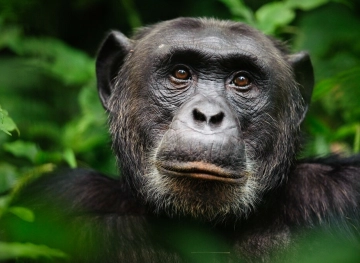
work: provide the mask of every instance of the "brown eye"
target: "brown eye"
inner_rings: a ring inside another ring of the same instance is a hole
[[[244,88],[248,86],[251,82],[249,78],[243,75],[238,75],[232,80],[234,81],[232,81],[234,85],[239,87]]]
[[[184,68],[177,68],[173,71],[172,76],[175,78],[181,80],[189,80],[191,78],[190,71],[189,73],[188,69]]]

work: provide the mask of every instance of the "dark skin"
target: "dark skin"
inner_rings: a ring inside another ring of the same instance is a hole
[[[113,146],[122,175],[120,180],[111,179],[96,172],[79,169],[58,172],[44,177],[28,186],[14,204],[30,207],[37,215],[37,222],[23,226],[28,231],[16,231],[22,223],[13,218],[5,222],[8,230],[6,234],[10,240],[29,241],[63,249],[72,256],[71,262],[199,262],[280,261],[288,262],[301,254],[295,245],[310,229],[318,229],[327,233],[329,229],[340,230],[341,236],[355,241],[359,222],[360,180],[360,157],[345,159],[332,158],[297,161],[300,128],[309,104],[313,86],[313,70],[307,53],[289,54],[282,44],[243,24],[213,20],[179,18],[139,30],[131,40],[119,32],[110,33],[99,50],[96,66],[100,99],[108,113]],[[38,233],[43,228],[55,234]]]

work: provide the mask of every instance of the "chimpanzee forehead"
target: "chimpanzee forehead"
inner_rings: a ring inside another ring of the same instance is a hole
[[[262,43],[264,42],[254,40],[252,36],[236,34],[225,34],[216,30],[206,28],[190,31],[173,31],[173,33],[165,36],[154,39],[153,46],[152,55],[157,58],[166,57],[170,57],[177,53],[187,54],[203,54],[204,57],[211,58],[220,58],[240,56],[245,56],[266,64],[270,65],[272,60],[276,54],[276,50],[271,47],[272,43]]]
[[[209,20],[205,19],[201,20],[187,19],[168,21],[158,28],[157,32],[151,32],[147,36],[144,42],[151,43],[152,51],[163,53],[170,49],[178,47],[181,48],[188,47],[191,49],[198,49],[210,54],[213,53],[218,55],[238,52],[245,53],[262,57],[270,57],[278,51],[270,39],[258,31],[242,23],[228,22],[213,23],[213,20]]]
[[[236,47],[238,43],[246,42],[260,43],[266,41],[266,37],[259,33],[250,31],[240,30],[233,30],[232,28],[218,27],[212,27],[205,25],[206,26],[195,28],[189,28],[185,30],[182,28],[168,28],[168,29],[158,33],[155,37],[156,37],[158,41],[164,40],[169,43],[175,43],[184,42],[190,43],[207,45],[211,45],[219,47]]]

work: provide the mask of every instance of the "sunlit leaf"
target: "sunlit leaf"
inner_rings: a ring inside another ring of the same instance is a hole
[[[94,60],[85,53],[79,50],[77,50],[56,39],[50,38],[27,38],[21,37],[16,41],[9,43],[9,47],[20,56],[30,56],[29,62],[34,66],[40,67],[40,68],[57,78],[61,80],[68,85],[76,85],[83,84],[94,78],[95,74],[95,69]]]
[[[284,26],[290,23],[295,17],[295,12],[291,8],[287,6],[282,2],[272,2],[261,7],[256,11],[255,16],[258,22],[258,26],[260,30],[267,34],[274,34],[276,29],[281,26]]]
[[[3,147],[7,151],[18,157],[23,157],[27,158],[31,161],[34,162],[37,154],[39,152],[38,148],[35,143],[22,141],[21,140],[17,140],[17,141],[9,143],[5,143]]]
[[[329,2],[332,2],[329,0],[291,0],[287,0],[286,2],[289,7],[301,9],[305,11],[313,9]]]
[[[318,156],[324,156],[330,153],[330,146],[328,142],[327,141],[324,136],[319,135],[315,137],[314,143],[316,152],[315,155]]]
[[[71,168],[76,168],[77,166],[76,158],[74,153],[72,149],[68,148],[64,151],[63,156],[64,160],[68,163]]]
[[[255,25],[254,16],[253,11],[248,7],[244,4],[242,0],[219,0],[222,2],[228,7],[233,16],[237,19],[245,22],[251,25]]]
[[[11,133],[9,132],[16,130],[18,133],[19,135],[19,131],[16,125],[12,119],[8,116],[8,112],[2,109],[0,105],[0,130],[4,132],[9,135],[11,135]]]
[[[22,207],[11,207],[7,210],[11,213],[17,216],[23,220],[29,222],[33,222],[35,218],[35,217],[34,213],[30,210],[26,208]]]
[[[42,245],[37,245],[29,243],[10,243],[0,242],[0,260],[6,260],[18,258],[20,257],[25,258],[31,258],[36,259],[42,257],[51,258],[55,257],[56,258],[65,258],[68,256],[60,250],[50,248],[46,246]]]

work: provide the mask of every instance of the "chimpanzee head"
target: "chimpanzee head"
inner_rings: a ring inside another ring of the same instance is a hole
[[[282,44],[266,36],[245,24],[211,19],[180,18],[140,29],[131,40],[119,32],[112,31],[103,43],[99,52],[96,65],[99,92],[102,103],[108,112],[113,145],[122,174],[137,195],[159,211],[163,211],[170,215],[186,215],[207,220],[220,219],[228,215],[245,216],[256,204],[265,192],[275,188],[284,181],[294,161],[299,142],[299,127],[307,110],[313,86],[313,72],[310,60],[306,53],[290,55]]]

